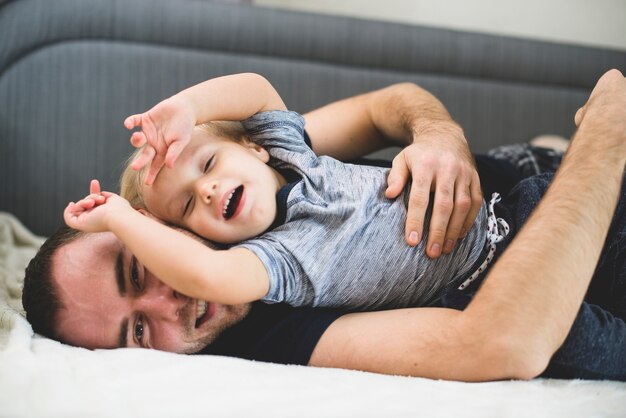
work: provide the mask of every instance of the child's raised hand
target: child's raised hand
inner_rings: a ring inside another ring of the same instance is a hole
[[[107,222],[114,213],[121,213],[127,210],[133,210],[128,201],[113,193],[100,190],[100,185],[98,180],[92,180],[90,186],[90,194],[84,198],[77,202],[70,202],[64,211],[64,220],[69,227],[80,230],[84,232],[103,232],[108,230],[108,226]]]
[[[138,127],[142,130],[133,133],[130,142],[136,149],[145,145],[143,152],[130,164],[133,169],[138,170],[150,163],[150,167],[145,178],[145,184],[149,185],[153,183],[160,169],[165,165],[172,167],[179,154],[189,142],[196,123],[196,116],[191,103],[178,96],[174,96],[159,103],[147,112],[130,116],[124,121],[125,128],[131,130]]]

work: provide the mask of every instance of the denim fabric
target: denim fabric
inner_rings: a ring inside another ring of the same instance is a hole
[[[623,183],[619,202],[597,267],[584,302],[564,343],[554,355],[542,376],[557,378],[609,379],[626,381],[626,184]],[[515,233],[528,218],[552,179],[553,174],[543,174],[521,181],[499,205],[496,210],[497,215],[506,219],[512,229],[505,241],[498,245],[497,259],[511,241]],[[439,305],[456,309],[464,309],[471,300],[488,271],[479,280],[463,291],[452,289],[441,298]]]
[[[523,179],[546,172],[556,172],[564,155],[561,151],[525,144],[503,145],[490,150],[485,154],[474,154],[484,196],[488,197],[497,192],[504,197]]]

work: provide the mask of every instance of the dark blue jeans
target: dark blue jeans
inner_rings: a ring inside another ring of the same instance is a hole
[[[626,380],[626,190],[626,184],[623,183],[619,203],[614,215],[602,253],[583,304],[563,345],[555,354],[543,375],[547,377],[600,379]],[[527,219],[532,209],[529,204],[521,204],[517,199],[532,200],[533,196],[539,199],[552,179],[552,175],[542,175],[521,182],[512,193],[505,203],[517,208],[516,221],[522,223]]]
[[[584,301],[572,327],[564,343],[554,355],[542,376],[556,378],[608,379],[626,381],[626,181],[622,185],[621,196],[601,256]],[[503,201],[496,206],[496,214],[506,220],[511,228],[511,232],[503,242],[499,243],[496,258],[502,253],[540,200],[552,179],[553,174],[542,174],[523,180],[517,184]],[[443,296],[440,301],[441,306],[459,309],[465,308],[477,290],[488,271],[464,291],[452,289]]]

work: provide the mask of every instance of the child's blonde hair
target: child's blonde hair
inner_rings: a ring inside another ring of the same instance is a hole
[[[143,151],[143,146],[133,152],[127,160],[125,164],[125,168],[120,180],[120,195],[129,201],[132,207],[139,209],[147,209],[144,202],[143,191],[144,179],[149,168],[149,164],[138,170],[132,169],[130,165]],[[212,121],[195,127],[195,129],[201,129],[208,133],[224,138],[230,139],[238,143],[244,144],[250,141],[249,137],[247,133],[240,122],[228,121]]]

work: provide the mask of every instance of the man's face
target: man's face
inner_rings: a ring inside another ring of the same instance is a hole
[[[229,306],[195,300],[174,291],[145,269],[114,234],[107,232],[86,235],[58,249],[53,261],[53,273],[61,302],[64,306],[57,316],[57,329],[62,339],[73,345],[90,348],[144,347],[179,353],[191,353],[199,351],[213,341],[221,331],[244,317],[250,309],[248,305]]]
[[[263,232],[274,222],[276,215],[276,193],[285,182],[284,178],[268,165],[269,155],[266,150],[251,143],[239,144],[230,139],[217,136],[200,128],[196,128],[190,142],[183,150],[172,168],[163,167],[152,186],[143,188],[144,203],[152,214],[168,222],[191,230],[209,240],[225,244],[235,243],[255,236]]]

